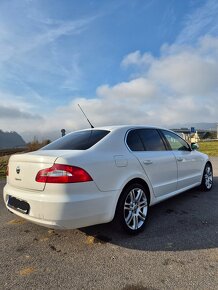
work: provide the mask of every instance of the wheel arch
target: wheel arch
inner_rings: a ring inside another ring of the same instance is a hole
[[[210,164],[211,168],[213,169],[213,168],[212,164],[210,160],[207,160],[206,164],[205,162],[205,166],[208,164]]]
[[[212,169],[212,173],[213,171],[213,166],[210,160],[206,160],[206,161],[203,168],[202,175],[202,179],[203,177],[205,168],[208,163],[211,167]]]
[[[125,186],[123,186],[122,190],[119,195],[116,205],[113,220],[113,222],[115,225],[116,226],[120,224],[119,211],[120,206],[120,201],[122,201],[123,191],[124,193],[125,189],[131,185],[136,184],[140,185],[145,189],[146,197],[147,195],[148,204],[149,206],[152,196],[152,189],[149,188],[149,184],[143,179],[139,177],[134,177],[136,178],[133,178],[126,183]]]
[[[213,186],[213,168],[212,164],[210,160],[207,160],[204,166],[203,172],[202,173],[202,177],[200,187],[202,191],[207,191],[211,190],[211,189]],[[207,175],[205,173],[205,168],[209,165],[211,168],[212,178],[211,182],[211,186],[209,187],[207,186],[204,178],[206,178],[203,176]]]
[[[128,186],[132,184],[137,183],[141,184],[145,189],[147,194],[149,204],[150,204],[151,198],[151,194],[152,194],[148,184],[145,180],[139,177],[135,177],[137,178],[133,178],[126,183],[123,187],[121,191],[117,200],[115,209],[114,216],[115,217],[116,215],[118,204],[123,192]]]
[[[119,201],[120,197],[121,197],[122,193],[125,189],[126,188],[130,185],[135,183],[139,183],[140,184],[145,188],[148,199],[149,204],[150,204],[151,198],[151,194],[150,189],[148,185],[145,180],[144,180],[141,178],[134,178],[130,180],[123,188],[120,194],[118,201]]]

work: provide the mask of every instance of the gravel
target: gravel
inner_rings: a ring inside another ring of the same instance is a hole
[[[211,158],[214,168],[214,186],[212,191],[205,193],[196,188],[155,206],[150,209],[150,216],[145,231],[139,235],[134,237],[115,231],[112,224],[107,224],[74,230],[52,230],[32,224],[8,212],[3,203],[2,194],[0,200],[0,289],[123,289],[127,290],[154,289],[218,289],[218,158]],[[0,180],[0,191],[1,193],[5,182]]]

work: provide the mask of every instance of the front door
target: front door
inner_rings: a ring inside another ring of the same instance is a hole
[[[162,131],[170,146],[174,155],[175,155],[177,163],[178,169],[178,189],[183,189],[201,182],[202,174],[202,159],[194,150],[193,152],[188,144],[188,143],[177,135],[172,132],[166,130],[162,130]]]

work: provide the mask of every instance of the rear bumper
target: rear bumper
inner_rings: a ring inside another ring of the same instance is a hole
[[[46,185],[45,191],[33,191],[16,188],[8,184],[4,188],[3,195],[6,206],[10,211],[19,216],[34,223],[50,228],[71,229],[109,222],[113,219],[115,211],[118,193],[117,191],[103,192],[99,191],[94,182],[90,182],[81,184],[56,185]],[[10,195],[16,198],[27,202],[30,206],[29,214],[22,213],[8,206],[8,201]]]

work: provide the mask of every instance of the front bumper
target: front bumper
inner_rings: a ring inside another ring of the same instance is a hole
[[[16,188],[8,184],[4,188],[3,195],[6,206],[10,211],[19,216],[34,223],[50,228],[71,229],[109,222],[113,219],[115,211],[118,193],[117,191],[103,192],[99,191],[94,182],[87,182],[89,183],[77,184],[69,184],[65,185],[61,184],[47,184],[44,191],[33,191]],[[21,213],[19,211],[8,206],[8,201],[10,195],[18,199],[25,201],[31,206],[28,214]]]

